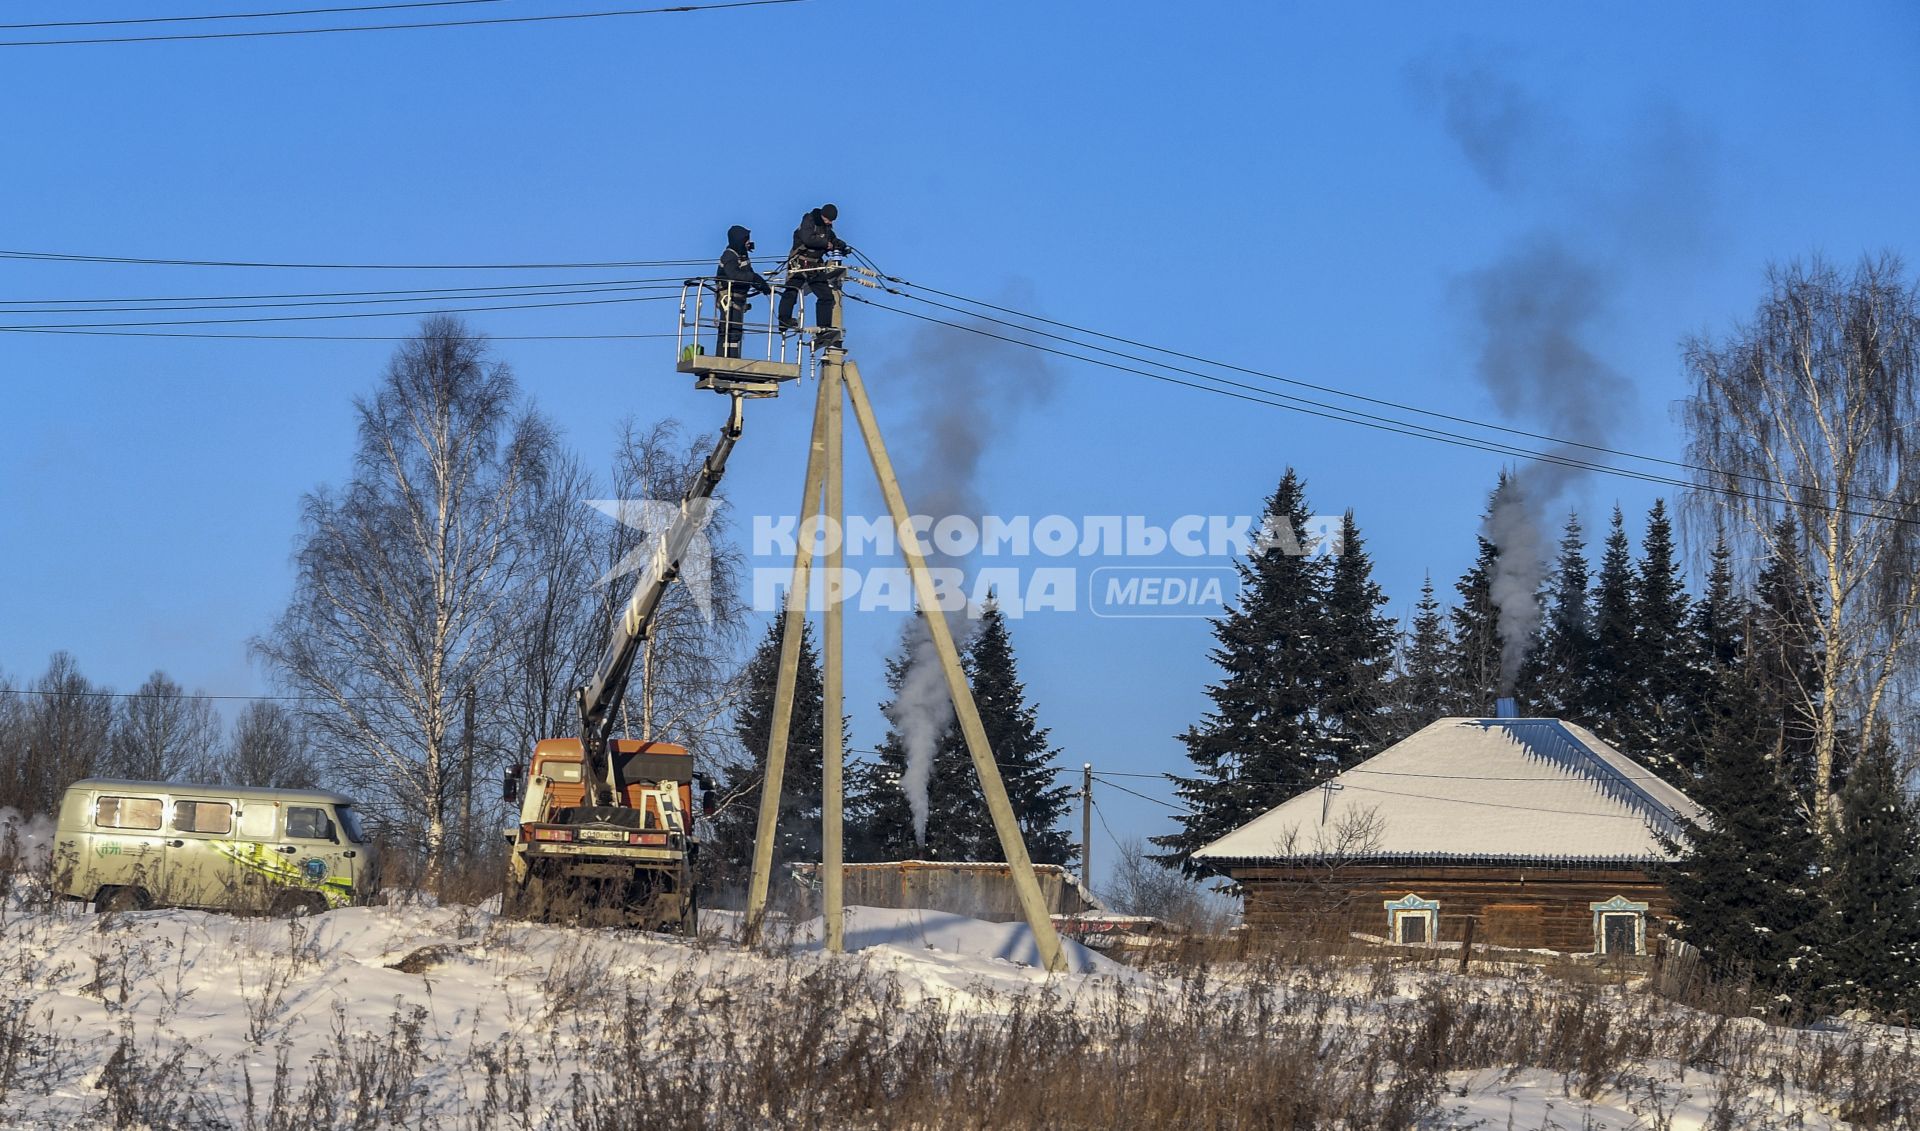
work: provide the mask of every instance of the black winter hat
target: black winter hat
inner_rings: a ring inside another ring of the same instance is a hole
[[[837,206],[831,203],[822,205],[819,210],[821,214],[827,221],[832,222],[837,220],[838,212]]]

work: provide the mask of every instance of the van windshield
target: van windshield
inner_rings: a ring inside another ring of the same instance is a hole
[[[337,809],[340,824],[344,829],[349,840],[355,843],[366,843],[366,838],[360,815],[357,810],[349,806],[341,806]]]

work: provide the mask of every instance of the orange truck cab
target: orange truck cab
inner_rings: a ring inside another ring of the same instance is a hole
[[[691,933],[698,915],[691,868],[700,846],[694,830],[695,785],[705,780],[694,772],[692,755],[679,745],[626,739],[611,739],[608,747],[623,788],[617,805],[587,806],[579,739],[547,739],[536,744],[522,792],[515,773],[505,783],[509,800],[518,794],[522,809],[517,827],[508,831],[512,852],[505,903],[508,913],[535,919],[574,918]],[[710,808],[711,792],[702,788],[703,808]]]

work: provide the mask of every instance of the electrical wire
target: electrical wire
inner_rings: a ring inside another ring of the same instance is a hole
[[[348,342],[399,342],[416,341],[419,335],[313,335],[291,334],[168,332],[158,331],[62,329],[47,328],[11,331],[26,334],[39,334],[164,339],[261,341]],[[683,335],[669,332],[654,333],[610,334],[483,335],[489,341],[611,341],[677,339]]]
[[[197,312],[235,310],[254,310],[411,303],[434,300],[451,301],[474,301],[513,298],[625,293],[645,291],[678,291],[679,281],[644,283],[626,286],[600,286],[478,293],[414,294],[403,297],[312,299],[281,301],[78,307],[0,307],[0,315],[43,314],[106,314],[160,312]]]
[[[598,270],[699,265],[712,262],[712,258],[605,261],[573,261],[451,264],[447,263],[317,263],[109,256],[74,253],[0,249],[0,258],[51,262],[151,266],[179,266],[258,269],[444,271],[593,269]]]
[[[456,313],[480,313],[497,311],[564,308],[627,303],[671,301],[672,295],[645,295],[639,296],[599,299],[582,299],[545,303],[508,304],[495,306],[455,307],[401,311],[381,311],[329,314],[283,315],[243,318],[217,318],[158,321],[21,325],[0,324],[0,332],[57,331],[80,329],[207,325],[400,317]]]
[[[1153,379],[1161,382],[1311,416],[1450,445],[1682,489],[1697,490],[1743,501],[1792,504],[1774,496],[1620,467],[1532,449],[1346,409],[1317,407],[1292,396],[1260,390],[1223,378],[1201,375],[1203,380],[1217,383],[1205,384],[1097,358],[998,333],[978,326],[941,319],[850,294],[843,297],[881,310],[1065,358]],[[1920,519],[1835,507],[1834,513],[1920,527]],[[1071,343],[1084,348],[1098,349],[1084,343]],[[1046,337],[1041,331],[1022,330]]]
[[[409,23],[290,28],[137,36],[0,41],[0,47],[35,47],[254,39],[272,37],[510,25],[662,14],[681,14],[802,3],[808,0],[722,0],[716,2],[647,8],[639,8]]]
[[[1572,448],[1709,475],[1719,473],[1703,465],[1606,446],[1447,413],[1224,362],[1115,335],[910,282],[878,271],[871,261],[865,262],[887,281],[1035,322],[1217,368],[1394,410]],[[1149,364],[1161,364],[990,317],[891,288],[887,291],[914,301],[977,318]],[[1841,496],[1851,501],[1904,506],[1900,501],[1872,495],[1849,492]],[[1757,474],[1734,474],[1740,478],[1771,487],[1772,481]],[[1820,490],[1803,484],[1788,485],[1803,492]],[[1162,366],[1178,372],[1194,373],[1174,366]],[[1223,379],[1195,373],[1215,381]]]
[[[338,7],[217,14],[62,21],[10,24],[0,24],[0,31],[14,31],[62,28],[97,27],[253,19],[282,18],[296,16],[347,14],[405,9],[434,8],[500,3],[505,0],[411,0],[407,2]]]
[[[152,295],[123,297],[0,299],[0,305],[12,306],[100,304],[104,310],[124,308],[103,305],[147,302],[162,303],[190,303],[290,299],[312,299],[407,295],[423,298],[438,297],[455,297],[457,292],[493,292],[522,289],[531,291],[575,287],[581,288],[612,287],[656,283],[664,284],[685,282],[675,277],[657,277],[590,280],[571,280],[551,283],[521,282],[506,284],[319,292],[244,293],[208,295]]]

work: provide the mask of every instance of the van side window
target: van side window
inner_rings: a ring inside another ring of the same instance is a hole
[[[175,802],[173,828],[178,831],[214,834],[226,834],[232,830],[232,806],[223,802],[181,800]]]
[[[293,838],[324,840],[328,838],[327,826],[330,822],[322,808],[293,806],[287,809],[287,836]]]
[[[272,840],[275,836],[275,819],[278,809],[271,803],[255,801],[242,810],[240,820],[240,836],[253,840]]]
[[[159,798],[102,796],[97,799],[95,807],[95,823],[97,827],[135,830],[156,831],[161,827],[162,803]]]

